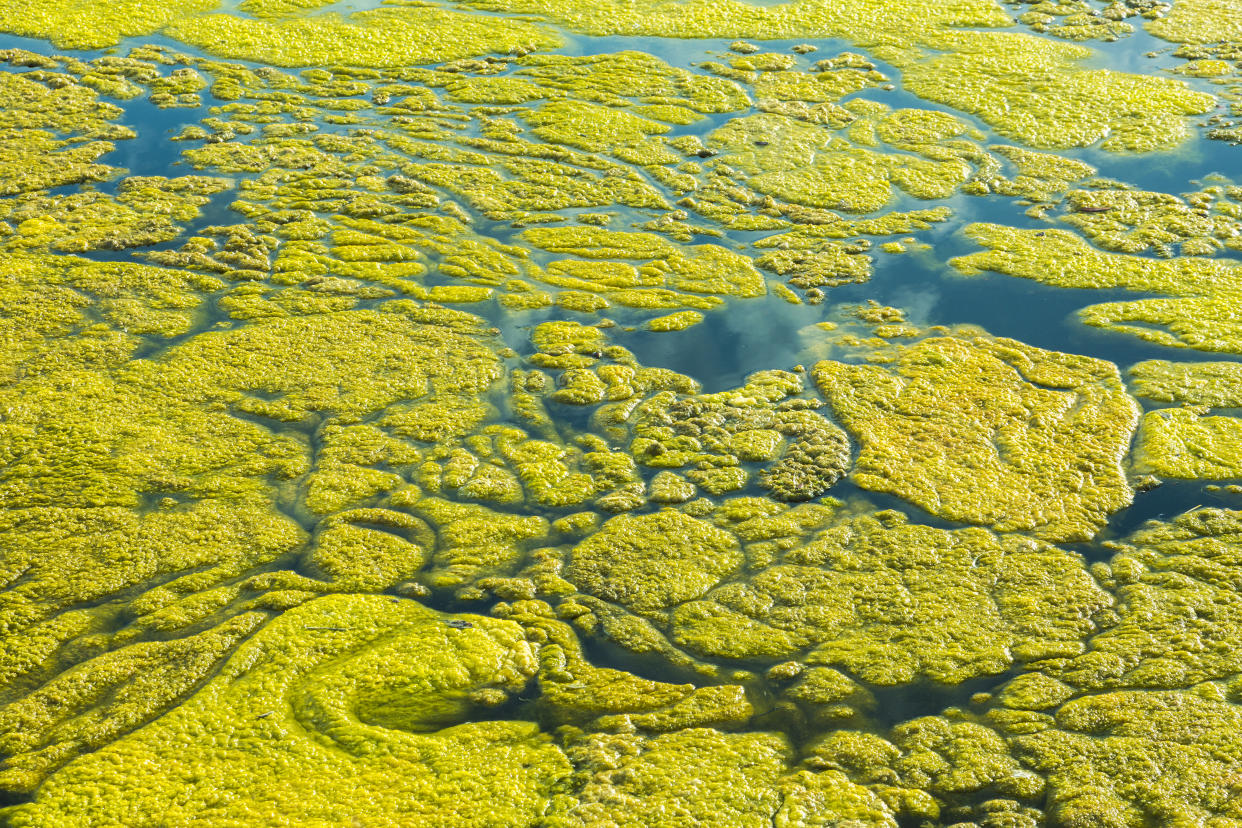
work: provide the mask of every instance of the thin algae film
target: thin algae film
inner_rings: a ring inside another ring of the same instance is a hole
[[[1242,186],[1242,3],[1237,0],[763,0],[0,0],[0,826],[633,826],[1125,828],[1242,826]]]

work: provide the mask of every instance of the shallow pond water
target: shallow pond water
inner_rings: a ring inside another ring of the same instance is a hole
[[[56,29],[71,3],[0,13],[0,486],[0,825],[843,825],[1242,825],[1242,416],[1242,202],[1236,146],[1208,135],[1242,93],[1242,47],[1208,36],[1179,47],[1146,31],[1147,20],[1200,15],[1203,0],[1168,3],[646,2],[592,11],[567,0],[489,0],[468,4],[288,1],[78,4],[78,30]],[[1078,45],[1042,30],[1063,18],[1071,35],[1125,20],[1135,31]]]

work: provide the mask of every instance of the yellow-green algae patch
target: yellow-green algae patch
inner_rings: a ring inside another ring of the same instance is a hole
[[[773,733],[730,734],[707,728],[693,728],[654,738],[621,734],[590,734],[569,747],[570,756],[589,776],[566,824],[637,826],[652,824],[652,812],[670,824],[761,826],[780,824],[783,797],[780,782],[791,752],[785,738]],[[872,807],[882,815],[886,809],[872,800]]]
[[[1097,586],[1078,556],[1028,538],[996,535],[981,529],[950,531],[906,523],[897,513],[886,513],[834,522],[784,552],[776,562],[673,609],[667,620],[672,640],[694,652],[720,657],[777,662],[804,651],[809,663],[839,667],[871,684],[894,685],[925,677],[948,683],[1004,672],[1014,662],[1081,653],[1083,637],[1093,629],[1089,614],[1110,605],[1112,599]],[[738,525],[738,532],[758,532],[758,538],[781,538],[778,520]]]
[[[662,609],[701,596],[740,566],[742,555],[735,537],[709,524],[670,510],[647,515],[615,517],[575,548],[566,570],[566,578],[591,594],[639,611]]]
[[[590,152],[614,152],[617,148],[642,142],[650,136],[666,133],[671,127],[625,111],[576,102],[552,102],[526,116],[526,120],[533,128],[532,133],[546,142],[562,144]]]
[[[1072,0],[1068,2],[1037,2],[1031,4],[1032,10],[1019,16],[1020,21],[1038,32],[1069,40],[1081,41],[1097,39],[1112,42],[1135,30],[1131,24],[1123,22],[1125,18],[1138,15],[1140,10],[1120,3],[1111,3],[1102,13],[1082,0]]]
[[[884,736],[847,730],[830,731],[809,745],[804,763],[807,767],[841,768],[848,778],[872,791],[908,821],[941,824],[972,817],[975,825],[1042,825],[1047,820],[1040,807],[1045,789],[1045,780],[1022,765],[1012,754],[1000,732],[967,716],[958,708],[949,708],[944,715],[918,717],[894,725]]]
[[[0,245],[10,250],[71,252],[78,253],[93,250],[113,250],[153,245],[177,239],[183,229],[180,223],[194,220],[212,195],[228,188],[224,181],[200,176],[189,176],[175,179],[157,177],[127,178],[119,183],[117,196],[113,197],[97,192],[85,191],[62,196],[28,193],[0,204],[0,219],[10,225],[11,231],[0,238]]]
[[[1187,116],[1203,114],[1214,108],[1214,98],[1167,79],[1103,70],[1084,70],[1078,64],[1091,54],[1085,48],[1009,33],[956,32],[942,36],[939,44],[947,53],[903,67],[905,87],[914,94],[970,112],[992,125],[999,134],[1040,148],[1061,149],[1100,143],[1105,150],[1139,152],[1170,148],[1188,137]],[[1036,79],[1050,79],[1051,88]]]
[[[1051,824],[1137,826],[1152,824],[1227,825],[1242,821],[1242,810],[1236,794],[1238,758],[1242,748],[1237,735],[1242,722],[1242,708],[1226,699],[1223,687],[1208,684],[1192,690],[1106,693],[1074,699],[1055,711],[1055,725],[1029,735],[1015,735],[1010,742],[1015,753],[1029,766],[1048,777],[1047,815]]]
[[[1047,818],[1061,824],[1147,825],[1152,823],[1229,824],[1241,816],[1235,791],[1239,749],[1237,733],[1239,691],[1237,638],[1242,620],[1237,584],[1242,563],[1239,512],[1199,508],[1167,522],[1150,522],[1123,540],[1109,545],[1115,553],[1109,562],[1092,568],[1116,598],[1116,606],[1097,615],[1101,630],[1089,639],[1087,652],[1072,658],[1054,658],[1035,665],[1041,672],[1018,677],[997,696],[998,706],[986,715],[1006,736],[1015,757],[1048,779]]]
[[[310,537],[294,518],[350,506],[404,482],[390,470],[417,461],[418,450],[371,427],[340,428],[412,398],[433,405],[464,398],[487,410],[479,396],[500,376],[500,364],[479,319],[439,309],[409,307],[261,317],[230,328],[205,330],[204,305],[225,285],[214,277],[126,263],[6,253],[0,290],[7,321],[0,395],[5,409],[3,491],[6,585],[0,603],[7,639],[0,660],[5,705],[33,692],[5,715],[22,717],[24,737],[9,743],[0,782],[8,791],[31,791],[46,774],[83,751],[97,748],[164,712],[209,675],[234,646],[273,614],[331,589],[384,588],[416,574],[433,542],[418,519],[366,508],[336,516]],[[287,568],[302,557],[312,579]]]
[[[1180,363],[1161,360],[1150,360],[1137,363],[1129,369],[1129,386],[1136,396],[1166,403],[1174,402],[1195,406],[1242,408],[1242,364],[1234,362],[1208,362]]]
[[[75,49],[96,49],[115,45],[123,38],[153,34],[176,20],[210,11],[218,7],[220,0],[172,0],[168,2],[149,0],[120,0],[116,2],[101,3],[90,0],[51,0],[35,4],[6,0],[0,8],[0,28],[14,34],[51,40],[58,48]]]
[[[1242,40],[1242,25],[1238,16],[1241,10],[1235,0],[1178,0],[1166,14],[1146,24],[1147,30],[1159,37],[1172,41],[1186,43],[1205,43]]]
[[[749,258],[717,245],[680,246],[653,234],[624,232],[580,225],[576,227],[530,229],[522,233],[523,241],[549,252],[577,258],[550,262],[543,280],[551,284],[597,292],[616,304],[640,308],[715,307],[721,295],[749,298],[763,295],[766,291],[763,278]],[[636,265],[628,264],[626,260],[642,262]]]
[[[660,0],[587,6],[575,0],[472,0],[463,5],[487,10],[538,14],[587,34],[606,36],[622,34],[676,37],[846,38],[898,67],[909,92],[978,115],[1003,135],[1043,148],[1062,148],[1095,144],[1114,151],[1148,150],[1172,146],[1187,138],[1186,116],[1208,112],[1214,99],[1170,79],[1084,68],[1091,51],[1074,44],[1013,32],[980,31],[1014,24],[997,3],[979,0],[932,4],[911,0],[883,3],[867,0],[828,4],[803,0],[762,7],[747,4],[681,3]]]
[[[988,250],[950,260],[954,267],[967,274],[989,271],[1030,279],[1061,287],[1088,288],[1119,288],[1176,295],[1194,295],[1235,292],[1242,284],[1242,270],[1232,263],[1193,257],[1157,259],[1099,251],[1075,233],[1059,229],[1037,230],[1012,228],[994,224],[970,224],[965,229],[966,236]]]
[[[346,16],[331,14],[290,18],[277,21],[249,19],[225,14],[178,17],[164,30],[169,36],[223,57],[242,58],[279,66],[303,66],[342,65],[388,67],[440,62],[490,53],[557,47],[563,40],[549,29],[522,21],[483,17],[427,6],[387,7]]]
[[[1171,408],[1150,412],[1143,417],[1134,448],[1134,462],[1136,470],[1142,473],[1152,473],[1162,477],[1190,479],[1230,479],[1242,477],[1242,419],[1222,416],[1202,416],[1197,410],[1185,408]]]
[[[699,311],[683,311],[653,319],[648,322],[648,328],[653,331],[664,332],[684,330],[702,322],[705,317]]]
[[[546,520],[537,516],[506,515],[477,504],[459,504],[437,498],[428,498],[411,504],[413,509],[428,519],[437,530],[438,541],[431,571],[426,576],[427,583],[436,587],[458,586],[478,578],[482,574],[489,575],[502,574],[512,568],[530,542],[545,539],[549,528]]]
[[[134,132],[110,122],[122,115],[120,107],[100,101],[94,90],[72,82],[49,79],[47,83],[39,83],[28,75],[5,71],[0,73],[0,167],[4,172],[0,195],[11,195],[84,182],[105,180],[114,174],[114,169],[98,162],[99,158],[115,148],[114,140],[133,138]]]
[[[711,163],[720,171],[722,165],[749,175],[745,182],[759,194],[811,208],[824,208],[853,213],[867,213],[879,210],[891,200],[893,183],[919,198],[943,198],[952,194],[971,172],[969,164],[953,158],[934,160],[901,154],[881,153],[849,142],[814,123],[805,122],[780,114],[765,112],[734,120],[709,135],[708,144],[719,153],[719,160]],[[903,149],[917,149],[944,137],[924,128],[922,132],[908,124],[894,127],[886,136]],[[938,114],[919,110],[906,110],[890,114],[885,122]],[[965,129],[955,118],[946,115],[942,117],[954,124],[949,137]]]
[[[1016,146],[996,145],[988,148],[993,152],[1005,158],[1015,166],[1017,174],[1011,178],[998,175],[988,178],[981,176],[971,181],[964,187],[964,191],[979,194],[988,192],[1021,197],[1038,201],[1052,201],[1058,195],[1067,191],[1075,184],[1091,177],[1097,172],[1096,168],[1084,162],[1049,153],[1037,152]]]
[[[812,376],[838,420],[861,445],[852,478],[862,488],[896,495],[942,518],[992,526],[1002,531],[1026,531],[1046,540],[1088,540],[1103,526],[1109,514],[1127,506],[1133,496],[1121,466],[1138,418],[1137,406],[1127,394],[1115,365],[1101,360],[1038,349],[1012,340],[963,335],[928,338],[908,345],[893,342],[877,350],[872,364],[858,365],[826,361],[815,364]]]
[[[158,721],[101,751],[81,757],[42,786],[33,802],[8,814],[14,825],[62,825],[103,821],[129,825],[203,821],[256,824],[286,821],[340,823],[387,813],[402,824],[455,825],[527,824],[543,813],[555,782],[571,769],[563,754],[533,722],[470,720],[473,710],[496,706],[524,687],[538,669],[535,650],[516,623],[477,616],[446,617],[411,601],[379,596],[327,596],[286,613],[237,650],[220,672],[195,696]],[[172,751],[178,758],[175,763],[160,760]]]
[[[684,476],[708,494],[719,495],[745,488],[753,473],[742,464],[768,463],[755,477],[758,485],[782,501],[806,501],[826,493],[844,474],[850,463],[849,441],[840,429],[814,411],[823,403],[799,396],[804,389],[801,377],[786,371],[765,371],[750,376],[744,386],[714,394],[678,395],[684,389],[664,388],[644,400],[618,404],[602,417],[606,423],[624,412],[631,428],[630,452],[640,464],[653,468],[670,469],[694,466]]]
[[[1229,679],[1242,670],[1242,657],[1232,643],[1242,631],[1242,601],[1236,588],[1242,573],[1242,515],[1235,511],[1198,508],[1167,522],[1152,522],[1111,546],[1116,552],[1101,573],[1102,583],[1116,595],[1117,603],[1104,628],[1089,640],[1087,651],[1079,657],[1048,662],[1043,669],[1071,685],[1088,689],[1103,688],[1168,689],[1192,687],[1208,681]]]
[[[1066,202],[1067,213],[1062,220],[1080,229],[1093,244],[1115,252],[1136,253],[1151,251],[1168,258],[1176,251],[1186,256],[1211,256],[1223,248],[1238,249],[1242,226],[1238,205],[1222,196],[1221,187],[1211,187],[1205,190],[1179,197],[1164,193],[1125,189],[1075,190],[1069,193]]]
[[[332,0],[243,0],[236,5],[238,10],[254,17],[265,19],[281,18],[311,11],[324,6],[331,5]]]

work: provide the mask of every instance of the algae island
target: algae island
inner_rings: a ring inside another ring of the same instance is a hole
[[[39,0],[0,0],[0,826],[202,826],[968,828],[1242,827],[1242,181],[1242,2],[1238,0],[604,0]]]

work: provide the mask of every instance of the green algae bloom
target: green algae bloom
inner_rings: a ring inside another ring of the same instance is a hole
[[[1134,450],[1134,462],[1139,471],[1171,478],[1185,478],[1230,479],[1242,477],[1242,421],[1231,417],[1202,417],[1193,409],[1175,408],[1149,412],[1143,419]]]
[[[824,361],[814,367],[815,382],[842,423],[862,445],[852,478],[863,488],[895,494],[940,517],[992,526],[1003,531],[1023,530],[1048,540],[1086,540],[1096,533],[1110,513],[1129,504],[1132,494],[1121,465],[1139,414],[1113,364],[1032,348],[1013,341],[964,336],[927,338],[912,344],[894,344],[879,351],[883,364],[866,366]]]
[[[32,4],[8,1],[0,9],[0,28],[16,34],[50,39],[58,48],[75,49],[93,49],[116,45],[121,38],[153,34],[176,20],[210,11],[219,5],[218,0],[175,0],[171,2],[153,2],[149,0],[123,0],[117,3],[98,3],[79,0],[56,0],[48,3]]]
[[[520,48],[530,49],[559,46],[562,40],[549,30],[526,23],[483,19],[464,14],[425,6],[396,6],[354,14],[347,18],[332,14],[293,18],[276,22],[225,15],[177,16],[166,29],[170,36],[223,57],[248,59],[279,66],[337,65],[390,66],[440,62]]]
[[[1228,139],[1239,96],[1228,2],[1030,3],[1009,10],[989,0],[792,2],[476,0],[394,2],[61,0],[0,6],[0,29],[73,50],[125,45],[115,52],[50,55],[33,43],[0,52],[0,629],[0,821],[17,826],[92,824],[722,825],[1226,826],[1238,821],[1242,515],[1203,507],[1128,529],[1166,505],[1145,490],[1172,479],[1173,501],[1229,502],[1242,478],[1239,363],[1175,361],[1157,345],[1242,354],[1242,190],[1218,175],[1159,192],[1210,136]],[[1109,292],[1068,320],[1144,341],[1143,361],[1034,317],[1029,344],[1005,337],[1028,299],[1060,287]],[[1146,72],[1105,69],[1136,26],[1185,45]],[[716,40],[644,53],[634,36]],[[1001,290],[995,307],[955,298]]]
[[[1213,408],[1242,408],[1242,367],[1238,363],[1224,362],[1180,363],[1158,360],[1139,362],[1129,369],[1129,384],[1136,396],[1166,403],[1175,402],[1193,406],[1205,406]]]

